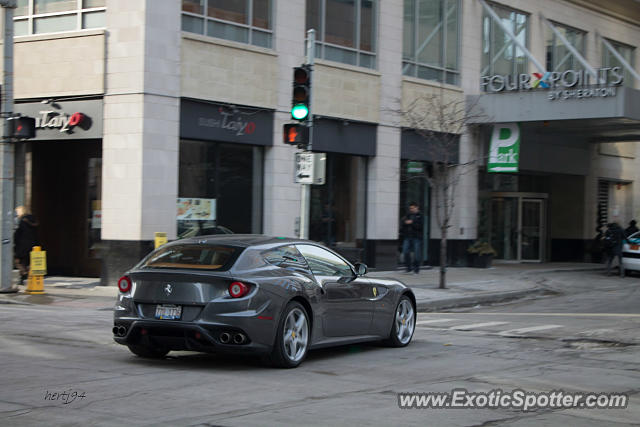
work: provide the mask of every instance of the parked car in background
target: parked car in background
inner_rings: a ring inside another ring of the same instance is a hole
[[[625,273],[631,270],[636,271],[640,271],[640,232],[636,232],[628,237],[627,238],[623,245],[622,258],[622,262]]]

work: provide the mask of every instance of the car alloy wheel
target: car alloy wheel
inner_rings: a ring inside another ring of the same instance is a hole
[[[274,347],[270,357],[271,363],[278,367],[291,368],[298,366],[304,359],[307,353],[310,333],[307,313],[302,305],[292,300],[286,307],[279,324],[278,333]]]
[[[291,361],[296,362],[300,361],[306,353],[308,340],[308,327],[306,315],[300,308],[295,308],[289,312],[284,323],[283,337],[284,343],[285,354]]]
[[[396,324],[396,332],[398,340],[402,345],[408,344],[412,337],[415,324],[415,316],[412,304],[407,298],[403,298],[398,305],[395,318]]]
[[[394,347],[402,347],[408,345],[412,338],[415,328],[415,318],[416,318],[414,306],[408,296],[402,295],[396,308],[392,326],[389,338],[386,341],[387,344]]]

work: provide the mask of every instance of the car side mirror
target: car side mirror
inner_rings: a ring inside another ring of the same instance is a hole
[[[355,271],[357,276],[363,276],[368,273],[368,268],[366,264],[362,263],[357,263],[353,266],[355,267]]]

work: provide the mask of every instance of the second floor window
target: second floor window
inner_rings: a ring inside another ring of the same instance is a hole
[[[622,63],[603,43],[601,48],[603,56],[602,61],[602,67],[620,67],[622,73],[624,77],[623,85],[630,87],[634,87],[634,76],[624,67]],[[635,63],[634,59],[635,53],[635,47],[610,40],[607,40],[609,43],[624,60],[634,68]]]
[[[106,27],[106,11],[105,6],[106,0],[17,0],[17,6],[14,11],[14,35],[21,36],[35,34],[54,33]]]
[[[482,76],[493,75],[513,75],[527,73],[528,64],[526,55],[494,20],[485,12],[483,16],[482,65]],[[494,4],[490,4],[502,23],[506,25],[524,46],[528,46],[528,15],[515,10]]]
[[[273,29],[272,24],[272,0],[182,0],[182,30],[205,35],[268,48],[272,48]]]
[[[562,41],[548,26],[546,29],[546,67],[547,71],[551,71],[562,72],[568,70],[574,70],[578,71],[584,69],[582,65]],[[557,31],[562,34],[573,47],[584,57],[585,51],[585,46],[586,32],[554,23],[553,24]]]
[[[405,75],[459,85],[459,68],[458,64],[459,48],[459,27],[460,5],[459,0],[404,0],[403,49],[403,74]]]
[[[370,68],[376,68],[377,6],[378,0],[307,0],[306,7],[306,29],[316,29],[316,53],[317,57],[348,64]]]

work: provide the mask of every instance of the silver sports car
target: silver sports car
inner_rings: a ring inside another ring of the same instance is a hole
[[[151,253],[118,281],[119,295],[115,308],[113,333],[115,341],[128,347],[135,355],[159,359],[172,350],[188,350],[208,352],[233,352],[263,354],[276,366],[291,368],[300,364],[310,349],[350,343],[379,340],[396,347],[406,346],[411,340],[415,329],[416,305],[414,293],[399,281],[366,277],[367,267],[363,264],[351,264],[338,254],[314,242],[257,235],[235,235],[201,236],[180,240],[164,245]]]

